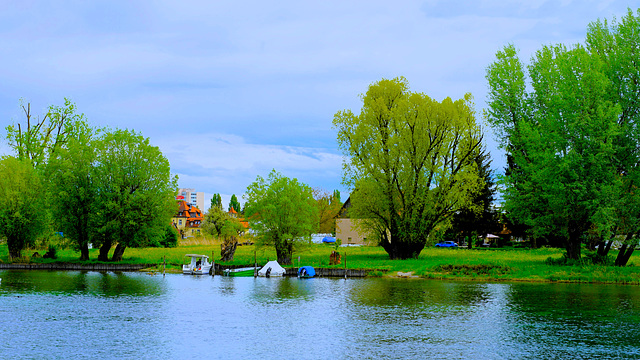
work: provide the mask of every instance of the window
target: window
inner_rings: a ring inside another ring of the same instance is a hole
[[[353,238],[349,237],[348,236],[347,241],[348,244],[351,243],[352,239]]]
[[[179,223],[177,224],[182,225],[182,219],[179,219]]]

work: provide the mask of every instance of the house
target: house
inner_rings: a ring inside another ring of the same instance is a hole
[[[246,221],[243,217],[239,216],[239,215],[235,209],[232,206],[228,212],[230,217],[235,218],[238,220],[245,230],[245,231],[249,229],[249,226],[248,221]]]
[[[351,206],[351,198],[349,197],[338,212],[335,220],[336,222],[336,238],[341,240],[343,244],[372,245],[374,245],[373,241],[374,237],[368,232],[361,232],[362,230],[357,229],[359,219],[352,219],[349,215],[349,209]]]
[[[172,224],[179,232],[182,238],[199,235],[201,234],[200,226],[203,220],[203,215],[201,210],[183,200],[178,200],[179,207],[176,215],[172,219]]]

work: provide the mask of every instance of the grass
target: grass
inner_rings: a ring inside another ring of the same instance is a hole
[[[560,259],[563,255],[563,250],[550,248],[532,249],[463,249],[425,248],[418,259],[398,260],[391,260],[381,247],[342,247],[338,250],[342,256],[342,263],[338,265],[329,265],[329,255],[335,247],[322,244],[312,244],[298,248],[293,255],[294,266],[305,265],[327,268],[341,268],[346,265],[350,269],[366,269],[374,276],[395,276],[398,272],[411,273],[422,278],[481,281],[519,281],[607,283],[632,284],[640,285],[640,266],[635,266],[633,256],[629,265],[623,268],[598,265],[556,265],[546,259]],[[123,263],[146,264],[161,264],[165,259],[169,269],[179,270],[184,261],[184,255],[190,253],[210,255],[214,260],[220,257],[220,241],[199,238],[181,242],[177,248],[127,248],[124,255]],[[233,262],[224,265],[253,265],[255,256],[259,265],[276,258],[275,249],[245,245],[237,248]],[[42,254],[47,250],[23,250],[23,261],[42,263],[58,262],[81,263],[78,252],[68,249],[58,249],[56,260],[36,258],[32,260],[31,255],[37,251]],[[0,244],[0,262],[8,262],[8,250],[6,244]],[[97,259],[98,249],[91,249],[90,259]],[[617,253],[613,251],[610,255],[615,257]],[[92,260],[87,263],[97,263]]]

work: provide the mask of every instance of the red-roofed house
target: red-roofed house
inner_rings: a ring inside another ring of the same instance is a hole
[[[182,238],[201,234],[200,226],[203,219],[203,215],[201,210],[183,200],[179,200],[179,207],[178,212],[172,219],[173,226],[180,232]]]
[[[243,217],[239,217],[237,212],[232,206],[231,208],[228,213],[229,213],[230,216],[234,218],[237,218],[238,220],[244,228],[245,230],[249,228],[249,224],[248,223]]]

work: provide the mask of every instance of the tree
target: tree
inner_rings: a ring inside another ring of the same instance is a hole
[[[93,242],[100,245],[99,260],[106,261],[110,247],[117,244],[112,257],[113,262],[121,260],[126,247],[144,246],[153,239],[160,239],[166,235],[165,229],[176,209],[174,196],[177,188],[177,177],[171,177],[169,163],[158,147],[152,146],[148,139],[133,131],[127,130],[116,130],[105,134],[95,143],[96,151],[96,165],[92,175],[97,187],[97,202],[91,221],[97,232]]]
[[[39,168],[47,163],[49,157],[65,144],[70,136],[87,126],[85,120],[84,115],[76,113],[76,105],[66,98],[65,99],[64,107],[50,106],[47,113],[40,119],[39,117],[32,122],[31,108],[30,103],[20,105],[25,115],[26,124],[9,125],[5,128],[7,132],[6,137],[8,144],[14,151],[18,159],[27,160],[32,164],[34,168]]]
[[[416,257],[420,254],[433,230],[446,225],[458,210],[468,207],[476,193],[483,185],[474,160],[480,150],[482,135],[476,123],[470,93],[456,102],[447,97],[440,103],[423,94],[410,92],[407,80],[402,77],[391,80],[383,79],[370,85],[363,99],[363,106],[360,114],[356,116],[350,110],[340,111],[334,117],[333,123],[338,132],[338,143],[345,156],[343,183],[352,189],[350,215],[360,220],[361,227],[376,235],[391,259],[404,259]]]
[[[244,229],[237,218],[232,217],[228,212],[224,212],[221,207],[216,206],[212,206],[205,215],[201,227],[206,233],[222,238],[223,241],[221,245],[221,261],[225,262],[232,261],[233,259],[238,242],[237,237],[241,234]]]
[[[317,188],[313,190],[313,195],[316,202],[317,211],[319,216],[318,224],[315,232],[320,233],[335,233],[335,218],[342,205],[339,193],[336,189],[332,194],[322,189]]]
[[[50,206],[57,230],[63,232],[67,238],[72,240],[76,248],[81,253],[80,260],[89,260],[89,246],[92,236],[92,225],[90,219],[95,210],[95,206],[99,193],[93,176],[96,156],[94,145],[94,131],[87,127],[83,127],[70,136],[65,147],[59,149],[55,154],[51,154],[46,169],[47,176],[49,180],[49,192],[51,199]]]
[[[610,28],[606,23],[597,22],[589,26],[587,47],[578,44],[569,49],[562,45],[545,46],[540,49],[526,68],[519,60],[514,45],[509,45],[497,54],[497,59],[487,70],[490,92],[486,118],[504,139],[501,144],[513,165],[503,180],[505,207],[509,214],[531,227],[530,234],[535,237],[560,237],[564,240],[568,259],[580,259],[582,240],[591,232],[605,238],[626,226],[631,233],[637,233],[636,220],[640,213],[631,214],[623,208],[625,215],[621,216],[620,205],[633,198],[635,192],[634,175],[638,168],[639,141],[637,122],[640,108],[638,104],[640,64],[638,53],[640,22],[630,10],[621,23]]]
[[[468,241],[468,248],[471,249],[478,235],[485,236],[490,233],[500,231],[501,227],[498,221],[498,213],[493,209],[494,196],[496,192],[496,186],[490,166],[491,162],[489,154],[483,146],[481,153],[475,159],[476,164],[479,176],[484,180],[484,185],[480,192],[476,194],[472,201],[473,206],[459,210],[452,218],[451,224],[451,228],[447,230],[448,236],[454,238],[461,236]]]
[[[242,212],[242,208],[235,194],[233,194],[230,200],[229,205],[228,211],[231,211],[232,207],[236,212],[240,213]]]
[[[262,244],[275,246],[278,262],[282,264],[291,264],[294,243],[306,237],[310,237],[317,225],[318,216],[312,189],[295,178],[291,179],[283,176],[273,169],[266,180],[258,175],[256,181],[247,187],[245,215]]]
[[[47,213],[43,211],[46,207],[46,201],[45,188],[39,174],[32,168],[32,164],[27,159],[21,160],[10,156],[0,158],[0,237],[6,237],[10,258],[21,258],[21,252],[26,246],[33,245],[37,237],[45,233],[48,224]]]
[[[211,203],[210,208],[214,208],[215,207],[220,209],[221,210],[223,209],[222,204],[221,194],[217,193],[215,194],[214,194],[211,200]]]

